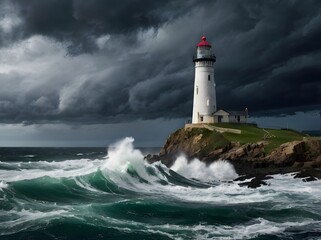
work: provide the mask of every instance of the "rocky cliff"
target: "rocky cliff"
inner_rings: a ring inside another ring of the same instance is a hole
[[[306,180],[313,180],[317,178],[321,178],[321,139],[317,139],[307,138],[302,136],[302,140],[287,142],[275,147],[271,152],[267,152],[266,148],[270,143],[269,139],[265,139],[257,142],[249,142],[241,145],[238,141],[231,141],[222,134],[214,130],[210,130],[206,128],[187,128],[185,129],[180,129],[170,135],[162,149],[160,151],[159,155],[149,156],[146,157],[149,162],[160,161],[169,167],[173,164],[176,158],[182,153],[189,159],[197,158],[208,163],[210,163],[218,159],[222,159],[229,160],[233,165],[236,171],[240,175],[245,175],[249,178],[255,177],[260,181],[267,175],[279,173],[299,172],[295,176],[302,177]]]

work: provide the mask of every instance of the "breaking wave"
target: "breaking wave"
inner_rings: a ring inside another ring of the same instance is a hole
[[[147,239],[243,239],[264,236],[308,237],[321,233],[321,207],[321,189],[318,181],[305,183],[298,179],[293,179],[291,175],[275,175],[274,179],[268,180],[270,184],[257,189],[250,189],[238,186],[238,182],[232,182],[237,176],[232,165],[224,160],[217,161],[208,166],[196,159],[189,163],[183,155],[179,157],[170,169],[159,162],[150,164],[145,161],[142,153],[133,146],[134,138],[127,138],[109,147],[107,157],[97,159],[89,159],[85,158],[77,160],[65,159],[64,161],[0,162],[0,238],[25,238],[34,232],[35,239],[57,239],[102,238],[125,239],[135,235]],[[60,233],[60,226],[72,230]],[[83,226],[80,231],[78,226]]]
[[[235,171],[233,165],[228,162],[223,160],[219,160],[214,162],[208,166],[203,162],[197,159],[195,159],[190,162],[183,156],[179,156],[176,160],[174,164],[171,169],[185,177],[189,178],[196,179],[207,182],[211,182],[215,181],[220,180],[226,181],[235,179],[238,176]]]

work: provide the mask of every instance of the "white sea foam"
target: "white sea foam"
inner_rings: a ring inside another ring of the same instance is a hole
[[[145,161],[142,153],[133,146],[134,138],[126,138],[109,147],[108,158],[99,162],[99,160],[93,161],[89,160],[54,162],[49,164],[57,170],[49,175],[61,176],[80,176],[95,171],[100,167],[105,177],[113,182],[118,186],[122,188],[143,193],[148,193],[190,202],[201,202],[225,204],[252,203],[272,201],[276,198],[280,200],[280,206],[287,202],[296,194],[304,195],[306,199],[310,199],[314,202],[318,202],[321,197],[321,190],[317,182],[302,183],[301,179],[295,179],[290,175],[276,175],[274,179],[268,180],[271,186],[266,186],[256,189],[252,189],[241,187],[236,183],[232,183],[226,182],[207,188],[188,187],[170,184],[165,176],[159,171],[157,167],[161,167],[169,175],[168,169],[160,163],[149,164]],[[208,166],[196,159],[188,164],[185,157],[180,157],[176,162],[171,169],[183,176],[187,178],[194,178],[204,182],[208,182],[220,180],[231,180],[236,178],[236,174],[232,165],[225,161],[217,161]],[[80,181],[82,187],[89,190],[93,190],[90,186],[85,184],[85,181]],[[169,185],[163,185],[159,184],[159,180],[167,181]],[[146,169],[151,168],[155,174],[151,175]],[[129,174],[129,172],[136,172],[139,178]],[[59,175],[59,169],[64,169]],[[147,182],[142,182],[140,178],[145,180]],[[275,203],[275,208],[279,205]]]
[[[179,200],[194,202],[202,202],[228,204],[262,202],[272,200],[276,193],[267,193],[241,187],[234,183],[225,182],[208,188],[188,187],[171,184],[163,185],[159,184],[158,180],[167,180],[167,178],[159,171],[157,167],[161,167],[169,175],[168,169],[160,163],[149,164],[144,161],[142,153],[138,150],[135,150],[133,146],[133,138],[126,138],[111,147],[106,161],[105,168],[103,172],[106,178],[111,180],[120,187],[138,192],[145,193],[155,194],[166,197],[170,197]],[[196,159],[190,163],[183,157],[179,157],[171,169],[177,172],[187,178],[194,178],[204,182],[210,182],[220,180],[231,180],[238,177],[232,165],[225,161],[218,161],[208,166]],[[143,183],[137,178],[131,176],[126,172],[133,168],[141,178],[145,179],[149,183]],[[153,176],[146,171],[147,168],[152,168],[154,172]]]
[[[8,187],[8,184],[4,181],[0,181],[0,190],[4,190],[3,189]]]
[[[38,162],[0,163],[7,170],[0,170],[0,191],[10,186],[12,182],[48,176],[54,178],[73,178],[78,187],[89,191],[104,194],[105,192],[94,187],[85,175],[101,170],[106,179],[113,181],[119,188],[123,188],[138,192],[142,199],[155,198],[161,203],[194,203],[190,206],[214,206],[243,204],[249,206],[263,206],[261,202],[267,202],[264,208],[269,211],[276,211],[288,208],[309,209],[318,209],[321,204],[321,192],[320,181],[310,182],[304,182],[300,179],[293,179],[292,174],[282,175],[274,175],[272,179],[266,181],[270,184],[256,189],[251,189],[239,186],[237,182],[227,182],[237,176],[231,165],[225,161],[218,161],[208,166],[198,160],[188,163],[185,157],[179,157],[171,169],[184,177],[191,179],[197,179],[201,182],[207,182],[210,187],[204,188],[176,184],[166,178],[172,172],[160,162],[149,164],[145,161],[142,153],[133,147],[134,138],[127,138],[111,146],[107,158],[94,160],[86,159],[51,162],[42,161]],[[73,218],[88,222],[88,216],[95,218],[95,227],[99,224],[130,233],[142,233],[159,234],[174,239],[247,239],[268,234],[286,236],[287,228],[310,229],[316,229],[321,232],[321,222],[311,219],[307,219],[302,216],[286,219],[287,222],[269,221],[263,218],[257,218],[232,225],[201,223],[196,222],[193,226],[174,224],[150,224],[132,220],[120,219],[93,212],[93,207],[91,203],[72,205],[65,203],[59,203],[46,208],[48,203],[39,201],[25,203],[23,199],[17,201],[14,209],[8,211],[0,210],[0,215],[10,219],[0,226],[0,234],[7,234],[43,226],[53,219],[62,217]],[[40,204],[44,205],[38,209],[46,209],[47,212],[39,211],[35,208]],[[160,184],[160,180],[167,181],[165,185]],[[5,197],[6,199],[6,190],[0,193]],[[128,199],[121,199],[120,201],[133,201]]]
[[[103,160],[80,159],[76,161],[74,160],[68,160],[60,162],[47,162],[43,161],[39,162],[28,162],[16,163],[18,170],[0,170],[0,181],[3,180],[7,182],[13,182],[25,180],[29,180],[38,178],[46,176],[54,178],[69,177],[81,176],[97,171],[98,167],[103,164]]]
[[[94,188],[87,182],[81,178],[75,177],[74,180],[77,185],[78,187],[79,185],[79,187],[91,192],[104,193],[104,192],[95,188]]]
[[[147,233],[157,233],[175,239],[215,239],[228,240],[251,239],[259,236],[271,234],[275,235],[279,234],[286,235],[285,233],[286,229],[295,227],[302,228],[306,228],[313,223],[314,229],[320,231],[320,228],[316,229],[314,227],[320,225],[321,221],[314,221],[310,219],[302,219],[297,221],[277,222],[269,221],[263,218],[258,218],[232,226],[228,225],[212,225],[204,223],[200,223],[196,225],[191,226],[171,224],[159,224],[159,225],[144,223],[122,219],[123,220],[102,216],[101,217],[101,224],[109,226],[122,232],[133,233],[138,232]]]
[[[35,211],[22,209],[23,210],[16,211],[18,210],[12,210],[4,212],[0,211],[0,215],[6,216],[5,215],[9,216],[13,219],[5,222],[2,222],[0,226],[0,236],[4,234],[5,235],[9,234],[14,233],[16,232],[16,228],[19,228],[19,231],[21,231],[28,228],[28,224],[26,223],[33,223],[38,220],[44,219],[47,221],[51,220],[55,218],[60,217],[64,214],[68,215],[68,211],[64,210],[55,210],[48,212]]]
[[[214,162],[208,166],[203,162],[197,159],[195,159],[190,162],[187,161],[186,157],[181,156],[176,159],[174,164],[171,169],[185,177],[197,179],[206,182],[211,182],[217,180],[233,180],[238,176],[235,171],[233,165],[223,160],[219,160]]]
[[[134,138],[128,137],[120,141],[109,147],[108,156],[104,165],[102,169],[105,170],[103,173],[107,179],[111,180],[119,186],[128,189],[133,190],[137,190],[148,191],[149,187],[145,186],[141,181],[142,178],[146,183],[150,184],[155,182],[161,179],[166,179],[159,172],[154,165],[148,164],[144,159],[144,155],[138,150],[133,147]],[[146,171],[148,167],[153,168],[157,176],[153,176]],[[140,177],[138,178],[133,176],[129,173],[135,173]]]
[[[140,151],[136,149],[134,149],[133,145],[134,139],[131,137],[126,137],[126,138],[114,144],[109,147],[110,150],[108,152],[108,158],[105,165],[108,169],[115,171],[117,171],[126,172],[130,164],[135,164],[135,166],[140,169],[136,169],[141,171],[142,160],[144,157]]]
[[[184,157],[179,157],[171,169],[183,176],[190,179],[195,178],[202,182],[209,182],[216,181],[207,188],[201,188],[189,186],[182,186],[173,184],[167,179],[166,174],[170,175],[170,170],[160,163],[147,164],[142,153],[133,147],[134,138],[125,138],[125,139],[113,145],[109,150],[107,159],[93,160],[88,159],[72,160],[67,160],[59,162],[49,162],[43,161],[25,163],[27,162],[12,163],[13,170],[0,170],[0,189],[7,187],[8,183],[17,181],[34,179],[46,176],[54,178],[75,178],[76,183],[79,187],[84,188],[90,191],[95,191],[95,188],[91,186],[83,176],[101,170],[105,177],[119,187],[137,192],[157,195],[167,198],[173,198],[179,201],[199,202],[227,204],[250,203],[272,201],[278,198],[278,202],[274,204],[274,208],[284,208],[284,203],[287,203],[289,207],[304,204],[307,200],[311,203],[321,204],[321,189],[319,181],[303,183],[301,179],[295,179],[290,175],[275,175],[274,178],[267,181],[270,185],[261,187],[257,189],[250,189],[245,187],[241,187],[235,182],[230,183],[225,181],[230,180],[235,178],[236,174],[231,164],[225,161],[216,161],[208,167],[197,159],[189,163]],[[294,202],[290,200],[294,197],[303,199],[301,202]],[[167,182],[167,185],[161,185],[160,180]],[[223,182],[217,184],[217,180],[224,180]],[[158,170],[162,167],[162,171]]]
[[[319,224],[320,222],[308,220],[304,220],[300,222],[284,222],[282,223],[269,221],[262,218],[258,218],[251,222],[254,222],[251,224],[245,224],[234,226],[233,228],[229,226],[220,226],[214,227],[215,231],[219,233],[222,237],[222,239],[244,239],[253,238],[261,235],[272,234],[283,233],[287,228],[294,227],[300,227],[318,223]],[[210,232],[207,233],[210,234]]]

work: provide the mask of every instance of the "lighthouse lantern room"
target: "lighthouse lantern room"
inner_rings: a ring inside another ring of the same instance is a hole
[[[205,123],[214,123],[214,117],[213,115],[217,108],[216,103],[216,96],[214,74],[214,64],[216,60],[215,56],[212,52],[211,45],[206,41],[206,37],[204,35],[201,42],[197,44],[197,51],[196,55],[193,60],[195,67],[194,93],[192,124]]]

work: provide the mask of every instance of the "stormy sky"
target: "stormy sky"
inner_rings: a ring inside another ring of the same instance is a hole
[[[135,137],[140,146],[160,146],[170,131],[182,126],[186,120],[191,118],[193,94],[194,68],[192,60],[196,45],[204,33],[216,53],[215,75],[218,108],[230,110],[242,110],[247,107],[253,120],[263,125],[282,127],[289,126],[299,130],[320,128],[321,92],[321,1],[280,1],[274,0],[242,1],[238,0],[224,1],[174,0],[170,1],[130,0],[112,1],[100,0],[0,0],[0,146],[48,146],[67,146],[106,145],[118,138],[130,135]]]

